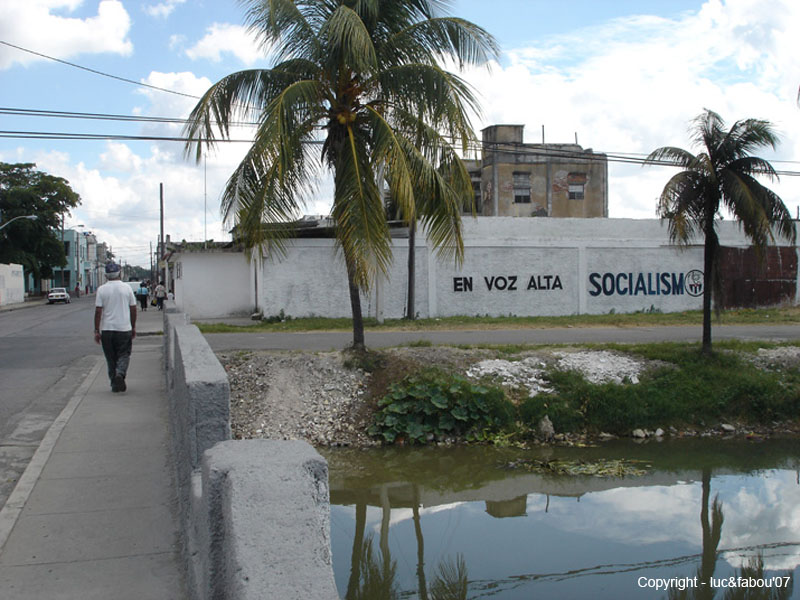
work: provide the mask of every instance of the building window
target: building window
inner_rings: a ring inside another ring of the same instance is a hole
[[[585,186],[587,179],[586,173],[568,173],[568,198],[571,200],[583,200],[585,197]]]
[[[514,203],[524,203],[528,204],[531,203],[531,193],[530,174],[527,172],[513,172]]]
[[[474,201],[475,210],[479,215],[482,211],[482,205],[481,184],[480,179],[473,178],[472,182]]]

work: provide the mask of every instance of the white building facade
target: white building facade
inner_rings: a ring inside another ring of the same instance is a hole
[[[0,306],[4,305],[20,303],[24,301],[25,293],[25,280],[22,265],[11,263],[13,264],[0,264]]]

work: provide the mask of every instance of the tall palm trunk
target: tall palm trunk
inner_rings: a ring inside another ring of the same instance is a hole
[[[706,224],[704,251],[703,297],[703,319],[702,342],[702,353],[707,356],[712,355],[711,325],[713,274],[717,241],[712,217]]]
[[[701,567],[699,573],[699,579],[703,584],[698,589],[698,598],[711,600],[714,596],[714,588],[709,585],[715,571],[722,528],[724,519],[721,504],[718,499],[718,495],[710,502],[711,482],[711,468],[703,468],[702,473],[702,498],[701,511],[702,547]]]
[[[407,308],[406,319],[413,320],[416,318],[415,302],[415,249],[416,227],[416,219],[413,219],[409,226],[408,251],[408,270],[407,303]]]
[[[416,538],[417,540],[417,571],[419,600],[428,600],[427,585],[425,576],[424,551],[424,542],[419,509],[421,503],[419,497],[419,485],[414,483],[413,490],[413,505],[412,512]]]
[[[356,502],[355,524],[355,532],[353,540],[353,548],[351,556],[351,570],[346,594],[345,596],[346,600],[356,599],[359,582],[361,577],[361,560],[366,522],[367,507],[365,502]]]
[[[350,261],[345,257],[346,266],[353,324],[353,350],[365,350],[364,326],[360,298],[359,289],[354,280],[353,267]]]

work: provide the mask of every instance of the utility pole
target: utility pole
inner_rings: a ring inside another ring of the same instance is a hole
[[[160,183],[160,236],[159,261],[163,260],[165,252],[164,221],[164,200],[163,183]],[[160,271],[161,275],[159,280],[166,283],[166,264]]]
[[[62,216],[61,223],[61,238],[62,248],[64,245],[64,212],[60,215]],[[61,287],[64,287],[64,267],[67,265],[62,265],[60,272],[61,272]],[[65,257],[68,262],[68,258],[65,253]]]

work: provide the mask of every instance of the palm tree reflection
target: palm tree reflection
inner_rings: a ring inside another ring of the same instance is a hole
[[[668,595],[669,600],[712,600],[715,596],[717,589],[710,584],[714,574],[719,553],[718,549],[724,518],[722,506],[717,494],[712,501],[709,509],[709,501],[711,493],[711,470],[705,467],[702,472],[702,500],[700,517],[702,532],[702,549],[701,564],[697,571],[698,587],[681,590],[670,588]],[[722,600],[785,600],[791,596],[793,583],[790,573],[786,573],[789,578],[787,586],[766,588],[752,587],[726,588]],[[736,571],[735,577],[752,578],[760,581],[764,576],[763,556],[760,552],[757,556],[751,557],[747,564]]]
[[[356,562],[352,566],[351,577],[346,596],[346,600],[394,600],[398,598],[398,593],[395,582],[397,563],[388,556],[383,554],[383,550],[378,549],[382,557],[376,557],[373,548],[373,537],[370,533],[360,544],[360,553]],[[352,573],[356,573],[355,580]]]
[[[365,535],[367,507],[365,503],[357,503],[356,508],[356,522],[351,561],[351,569],[345,600],[395,600],[400,596],[396,585],[397,563],[391,557],[388,541],[391,507],[387,487],[381,491],[382,516],[378,556],[373,549],[373,534]],[[414,485],[412,513],[417,544],[417,571],[418,599],[423,600],[466,600],[468,589],[468,572],[463,555],[459,553],[454,560],[447,558],[438,564],[435,578],[429,588],[426,581],[424,555],[424,542],[420,514],[420,495],[418,486]]]

